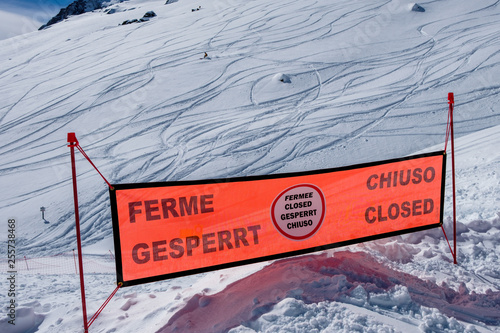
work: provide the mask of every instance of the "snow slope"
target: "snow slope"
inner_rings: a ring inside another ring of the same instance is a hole
[[[403,322],[412,331],[498,331],[498,320],[470,305],[474,302],[464,296],[460,315],[416,300],[411,288],[418,279],[463,295],[477,293],[490,310],[500,311],[498,258],[499,242],[499,131],[498,92],[500,25],[497,0],[420,2],[426,12],[411,12],[412,3],[400,0],[295,2],[252,0],[205,1],[183,0],[174,1],[132,0],[112,5],[113,14],[97,11],[70,18],[46,30],[0,41],[0,157],[0,217],[17,219],[17,256],[32,259],[18,275],[19,322],[43,332],[75,332],[82,326],[77,276],[71,272],[75,239],[70,167],[66,133],[75,132],[83,148],[111,183],[121,183],[232,177],[328,168],[404,156],[422,151],[443,149],[447,114],[447,92],[455,92],[459,243],[459,266],[453,265],[441,229],[352,246],[346,250],[367,253],[396,274],[410,274],[409,283],[374,292],[358,281],[351,281],[343,295],[307,303],[290,289],[283,293],[296,299],[276,299],[249,319],[243,303],[238,309],[246,319],[226,326],[240,332],[251,330],[276,331],[292,322],[295,330],[312,332],[313,319],[326,318],[317,331],[399,331]],[[91,328],[94,332],[153,332],[161,329],[197,311],[200,295],[228,295],[231,283],[260,270],[266,263],[134,287],[119,292]],[[106,184],[79,154],[77,164],[84,251],[98,267],[86,275],[89,315],[94,313],[114,288],[110,211]],[[121,25],[124,20],[138,19],[151,9],[158,15],[147,22]],[[447,181],[445,216],[451,216],[451,181]],[[67,270],[48,269],[48,258],[56,258]],[[5,307],[1,307],[0,329],[17,332],[5,322]],[[2,228],[0,238],[6,249],[7,228]],[[8,289],[3,268],[0,289]],[[7,292],[0,292],[0,304],[8,302]],[[334,279],[351,276],[348,267]],[[40,206],[46,207],[45,224],[41,218]],[[451,233],[449,219],[444,226]],[[286,75],[290,82],[279,81]]]

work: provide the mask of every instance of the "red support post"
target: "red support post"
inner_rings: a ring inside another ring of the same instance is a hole
[[[72,172],[73,188],[74,202],[75,214],[76,232],[77,238],[78,256],[79,266],[82,306],[84,328],[84,332],[88,333],[88,325],[86,305],[85,294],[84,280],[83,269],[83,263],[81,241],[80,227],[78,198],[77,187],[75,157],[74,148],[79,144],[74,133],[68,133],[67,137],[70,149],[71,154]]]
[[[454,141],[454,134],[453,119],[454,97],[454,93],[448,93],[449,109],[450,132],[451,146],[452,171],[452,179],[453,201],[453,213],[454,245],[453,255],[454,259],[454,264],[457,264],[457,248],[456,215],[456,194],[455,171],[455,164]]]

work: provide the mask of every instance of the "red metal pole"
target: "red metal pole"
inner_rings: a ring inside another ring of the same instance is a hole
[[[74,203],[75,213],[76,231],[77,239],[78,255],[81,291],[82,307],[84,327],[84,332],[88,333],[88,325],[86,305],[85,294],[84,280],[83,269],[83,263],[81,241],[78,200],[77,187],[76,173],[75,158],[74,147],[78,145],[78,142],[76,138],[75,133],[68,133],[68,141],[71,153],[72,172],[73,186]]]
[[[451,147],[452,169],[452,176],[453,198],[453,218],[454,240],[454,248],[453,252],[454,260],[454,264],[457,264],[457,248],[456,215],[456,194],[455,171],[455,165],[454,142],[454,136],[453,119],[454,93],[449,93],[448,96],[449,103],[450,125]]]

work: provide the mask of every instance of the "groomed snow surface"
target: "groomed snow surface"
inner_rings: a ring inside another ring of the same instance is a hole
[[[447,243],[440,228],[274,262],[267,262],[120,289],[89,330],[94,332],[500,332],[500,208],[500,129],[499,96],[500,58],[500,8],[495,0],[450,0],[418,2],[425,11],[412,11],[415,4],[401,0],[318,1],[308,2],[241,0],[132,0],[115,3],[108,8],[70,18],[47,29],[0,41],[0,212],[1,268],[0,279],[0,332],[83,332],[79,283],[73,251],[76,247],[69,150],[65,134],[75,131],[82,147],[112,184],[247,176],[320,169],[395,158],[444,148],[448,92],[455,92],[455,110],[458,265],[454,265]],[[114,255],[108,191],[104,181],[78,153],[77,165],[88,315],[92,316],[115,288]],[[16,219],[16,326],[8,323],[10,277],[7,259],[8,219]],[[451,163],[448,163],[444,226],[452,242]],[[158,15],[145,22],[121,25],[126,20],[139,19],[151,9]],[[42,221],[40,209],[47,208]]]

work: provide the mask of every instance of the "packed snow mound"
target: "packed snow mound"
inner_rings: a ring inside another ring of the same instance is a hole
[[[228,331],[228,333],[269,333],[273,332],[318,333],[323,332],[348,333],[357,332],[376,333],[385,332],[389,333],[398,332],[406,333],[410,332],[469,333],[478,333],[478,331],[470,325],[461,323],[454,318],[450,318],[442,314],[436,309],[421,307],[419,312],[406,317],[394,315],[391,323],[386,323],[382,315],[376,312],[371,312],[345,303],[325,301],[317,303],[307,304],[300,300],[287,298],[280,302],[268,313],[253,322],[245,323],[249,326],[241,325]]]
[[[393,332],[393,327],[378,321],[375,317],[370,315],[353,311],[350,306],[342,303],[325,301],[317,303],[307,304],[300,300],[292,298],[287,298],[278,303],[271,311],[263,315],[253,322],[246,323],[247,326],[242,325],[227,331],[232,333],[295,332],[295,333],[328,332],[342,333],[363,332]]]
[[[278,82],[287,83],[291,83],[291,80],[289,76],[285,74],[281,73],[279,73],[274,76],[273,77],[273,81]]]
[[[292,74],[277,73],[272,76],[264,76],[258,79],[254,84],[251,91],[251,100],[255,106],[275,103],[279,101],[295,99],[299,99],[301,103],[312,102],[318,97],[321,86],[320,79],[317,72],[313,69],[307,68],[301,68],[299,72]]]
[[[439,285],[390,268],[366,253],[342,251],[334,253],[333,258],[326,255],[311,255],[277,261],[257,272],[230,285],[222,292],[212,295],[197,294],[187,302],[186,306],[173,315],[167,325],[158,331],[159,333],[178,332],[222,332],[241,325],[259,331],[275,324],[277,313],[281,313],[281,323],[291,316],[296,320],[307,313],[312,314],[315,310],[308,309],[305,304],[318,304],[314,308],[323,307],[320,302],[342,302],[375,311],[387,309],[400,314],[420,313],[422,307],[439,309],[447,327],[464,328],[456,319],[468,322],[479,321],[489,325],[498,325],[500,321],[500,293],[489,290],[484,294],[470,293],[464,285],[456,292],[445,284]],[[283,302],[287,297],[296,299]]]
[[[37,332],[39,327],[44,320],[44,315],[35,312],[35,307],[21,307],[16,309],[14,317],[1,318],[0,323],[0,332],[17,333],[32,333]],[[10,324],[9,321],[13,321]]]

